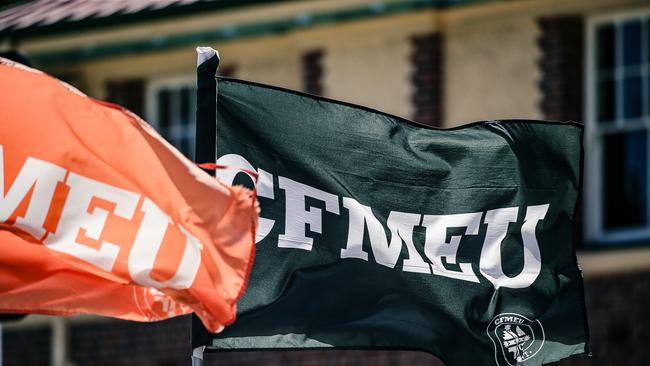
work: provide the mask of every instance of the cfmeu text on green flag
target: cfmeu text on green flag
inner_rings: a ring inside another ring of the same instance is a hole
[[[255,259],[248,288],[238,305],[237,321],[216,336],[207,332],[197,322],[193,332],[193,347],[206,346],[208,351],[259,349],[407,349],[431,352],[448,365],[540,365],[589,351],[581,274],[575,258],[575,216],[581,183],[581,148],[583,128],[580,124],[514,120],[479,122],[452,129],[434,129],[371,109],[288,90],[234,79],[213,78],[219,61],[215,56],[199,65],[199,89],[214,91],[218,81],[218,95],[199,100],[199,113],[216,113],[205,128],[215,129],[216,141],[197,142],[221,164],[242,169],[220,171],[217,176],[230,184],[251,183],[244,171],[257,172],[256,188],[261,207]]]

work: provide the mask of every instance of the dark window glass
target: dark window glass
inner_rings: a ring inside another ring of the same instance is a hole
[[[624,118],[637,118],[642,116],[642,103],[641,99],[642,95],[642,80],[640,76],[636,76],[634,77],[628,77],[623,80],[623,112]]]
[[[645,51],[646,49],[645,56],[645,62],[650,63],[650,17],[645,23],[645,38],[646,42],[645,47],[646,45]]]
[[[640,20],[626,21],[622,26],[622,32],[623,40],[622,38],[623,54],[623,64],[627,66],[641,65],[641,48],[642,50],[641,34],[642,24]]]
[[[169,106],[170,114],[170,126],[174,126],[180,123],[179,117],[180,97],[180,89],[168,89],[170,96],[170,108]]]
[[[158,93],[158,120],[159,132],[164,136],[167,132],[167,130],[170,124],[170,95],[167,90],[163,90]]]
[[[650,113],[650,93],[646,93],[645,97],[646,105],[647,103],[646,110],[647,112],[645,113]],[[648,87],[646,90],[650,91],[650,74],[646,76],[645,81],[645,82]]]
[[[645,49],[645,55],[644,62],[650,66],[650,18],[646,20],[644,29],[645,31],[645,42],[646,40]],[[650,114],[650,91],[650,78],[650,74],[646,76],[645,81],[647,87],[645,96],[646,108],[646,114]]]
[[[596,101],[597,99],[597,120],[600,122],[610,122],[615,120],[616,114],[616,96],[615,87],[616,85],[614,80],[602,80],[598,82]]]
[[[190,151],[190,139],[186,137],[182,137],[180,141],[180,146],[178,147],[181,152],[186,156],[189,157],[193,156],[192,155]]]
[[[187,87],[185,87],[180,90],[180,122],[182,125],[186,125],[190,123],[190,115],[191,105],[190,107],[191,100],[190,89]]]
[[[598,27],[596,31],[597,66],[598,70],[612,69],[615,65],[615,28],[613,24],[606,24]]]
[[[605,229],[643,226],[646,222],[647,186],[647,161],[648,157],[647,146],[647,131],[642,131],[631,132],[608,135],[604,137],[604,207],[603,216]]]

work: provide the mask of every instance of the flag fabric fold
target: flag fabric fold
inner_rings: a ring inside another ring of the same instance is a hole
[[[227,186],[199,169],[157,134],[148,124],[121,107],[89,98],[65,84],[43,73],[2,59],[0,69],[0,238],[0,313],[41,313],[57,315],[88,313],[140,321],[152,321],[195,312],[209,330],[215,333],[234,320],[236,303],[246,285],[253,258],[257,210],[254,195],[244,188]]]
[[[450,129],[434,129],[367,108],[289,90],[235,79],[218,78],[218,98],[199,102],[217,104],[217,164],[239,167],[241,172],[223,171],[217,175],[227,183],[254,183],[245,171],[257,172],[256,188],[261,207],[255,262],[247,291],[239,302],[237,322],[214,336],[194,322],[192,347],[207,346],[207,352],[259,349],[409,349],[432,353],[449,365],[539,365],[588,352],[588,336],[581,275],[575,256],[577,202],[581,188],[582,128],[581,124],[515,120],[481,122]],[[202,82],[215,84],[214,71],[201,70],[207,62],[199,67],[199,75],[209,75]]]

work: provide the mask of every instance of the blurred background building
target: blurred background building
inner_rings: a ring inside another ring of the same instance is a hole
[[[141,115],[190,158],[194,152],[195,46],[209,45],[220,50],[222,75],[272,84],[360,104],[437,127],[450,127],[478,120],[518,118],[580,121],[586,125],[585,146],[586,151],[581,244],[577,255],[584,272],[586,297],[594,357],[564,360],[560,365],[650,365],[650,324],[645,311],[650,308],[650,0],[313,0],[303,1],[219,0],[55,0],[5,1],[0,13],[0,51],[21,51],[34,66],[68,82],[93,97],[116,102]],[[93,317],[55,318],[31,316],[19,322],[4,324],[2,340],[3,365],[189,365],[189,319],[182,318],[154,324],[139,324]],[[442,365],[432,356],[416,352],[310,351],[302,352],[263,352],[208,355],[206,364],[252,365],[257,363],[315,365]]]

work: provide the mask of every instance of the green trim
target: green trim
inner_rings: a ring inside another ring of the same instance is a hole
[[[195,45],[275,34],[321,25],[358,20],[380,16],[410,12],[423,9],[446,7],[456,5],[489,1],[491,0],[407,0],[389,3],[377,3],[362,7],[311,14],[305,13],[292,18],[273,21],[226,26],[211,30],[194,33],[162,36],[144,40],[137,40],[108,44],[29,54],[30,59],[40,64],[67,62],[78,62],[108,57],[130,55],[167,49],[191,44]]]

